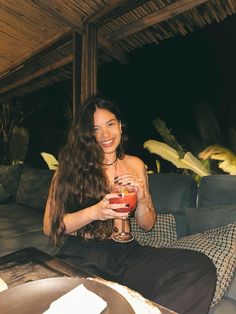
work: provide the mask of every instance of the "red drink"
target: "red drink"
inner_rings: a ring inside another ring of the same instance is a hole
[[[129,204],[129,206],[124,208],[119,208],[115,209],[115,211],[122,212],[129,212],[133,211],[136,207],[137,203],[137,197],[136,192],[127,192],[125,193],[119,193],[123,195],[120,197],[115,198],[111,198],[109,201],[110,204]]]
[[[129,212],[134,211],[137,205],[137,192],[135,187],[130,185],[123,186],[115,185],[112,189],[112,193],[116,193],[120,195],[120,196],[109,199],[109,203],[112,204],[124,204],[124,206],[128,204],[128,206],[126,207],[114,209],[115,211],[120,212],[126,213]],[[128,220],[129,218],[130,217],[126,217],[126,219],[122,219],[122,230],[112,235],[112,239],[115,241],[123,243],[132,241],[134,238],[133,234],[129,231],[125,231],[125,223],[129,224]]]
[[[137,204],[137,198],[136,189],[132,186],[115,186],[112,192],[121,194],[123,196],[111,198],[109,201],[110,204],[129,204],[129,206],[124,208],[119,208],[115,209],[115,211],[122,212],[130,212],[134,210],[136,208]]]

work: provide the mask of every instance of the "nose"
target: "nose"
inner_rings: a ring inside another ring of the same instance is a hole
[[[109,137],[111,132],[110,131],[107,127],[102,127],[100,130],[100,136],[104,138],[105,138]]]

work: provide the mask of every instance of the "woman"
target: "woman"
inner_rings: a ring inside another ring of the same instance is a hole
[[[111,186],[114,182],[121,186],[128,184],[136,187],[137,195],[137,207],[135,211],[135,217],[138,225],[146,231],[150,230],[155,223],[156,215],[149,191],[147,177],[144,163],[138,158],[124,153],[123,146],[125,138],[125,129],[118,108],[109,100],[96,98],[92,98],[81,105],[77,119],[70,130],[67,143],[59,156],[59,166],[54,177],[46,206],[44,221],[44,232],[53,239],[54,243],[61,246],[58,256],[80,268],[111,281],[115,281],[139,292],[145,297],[182,314],[203,314],[208,312],[214,292],[216,278],[214,264],[204,255],[193,251],[163,248],[156,248],[140,246],[135,240],[128,243],[120,243],[112,240],[112,235],[120,229],[121,221],[127,217],[128,213],[115,212],[115,209],[128,206],[128,204],[110,204],[109,199],[118,195],[110,192]],[[130,229],[127,224],[126,229]]]

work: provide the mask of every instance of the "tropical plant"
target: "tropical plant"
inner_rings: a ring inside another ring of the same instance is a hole
[[[173,164],[178,168],[187,169],[197,174],[194,178],[198,181],[199,177],[215,173],[215,172],[212,168],[211,162],[214,160],[218,160],[218,168],[231,175],[236,175],[236,155],[231,149],[227,148],[220,144],[223,140],[223,137],[214,115],[206,102],[201,102],[196,105],[194,109],[195,113],[195,116],[198,128],[198,132],[201,140],[201,145],[206,148],[196,154],[199,158],[195,157],[191,152],[186,150],[183,146],[179,144],[176,138],[167,127],[165,122],[159,118],[154,119],[153,122],[154,126],[165,142],[165,143],[154,140],[149,140],[144,143],[144,148],[148,149],[151,153],[154,153]],[[231,125],[229,129],[232,138],[230,142],[235,144],[236,140],[236,132]],[[213,143],[219,143],[217,144],[211,144]]]
[[[154,153],[160,156],[164,159],[169,161],[174,164],[177,168],[187,169],[192,171],[198,175],[199,177],[205,176],[210,174],[209,170],[205,167],[204,166],[199,159],[194,156],[191,152],[186,152],[182,158],[181,158],[176,150],[165,143],[159,141],[153,140],[149,140],[144,142],[144,148],[148,149],[151,153]]]
[[[49,169],[52,170],[56,170],[58,166],[58,162],[54,155],[50,154],[51,153],[42,152],[41,155],[46,163]]]
[[[165,143],[159,141],[153,140],[146,141],[144,144],[144,148],[148,149],[151,153],[155,153],[165,160],[169,161],[177,167],[183,169],[183,173],[188,175],[192,175],[197,182],[199,181],[200,177],[210,174],[209,165],[209,160],[202,161],[197,158],[191,152],[186,150],[183,145],[180,144],[170,130],[166,125],[165,120],[164,122],[161,118],[157,118],[153,120],[153,124],[155,128],[160,135],[163,139]],[[159,166],[156,172],[160,172],[160,162],[156,160],[156,162]]]
[[[23,162],[26,154],[28,145],[29,137],[28,132],[21,124],[25,118],[27,114],[23,111],[21,107],[16,104],[15,105],[5,104],[0,104],[0,127],[1,145],[2,147],[0,157],[0,162],[4,164],[13,164],[19,162]]]
[[[153,124],[156,129],[158,132],[162,137],[165,143],[169,145],[171,147],[175,149],[178,154],[181,159],[185,154],[186,153],[182,145],[179,144],[177,140],[171,132],[167,127],[165,121],[164,121],[160,118],[156,118],[155,120],[154,118]]]
[[[12,131],[9,142],[8,147],[8,157],[9,163],[13,165],[16,164],[23,163],[25,159],[25,157],[27,153],[29,141],[29,134],[28,130],[24,127],[19,125],[15,125]]]
[[[236,155],[231,150],[220,145],[210,145],[210,146],[206,148],[206,149],[199,153],[199,158],[206,160],[210,159],[217,160],[219,161],[218,166],[221,169],[225,172],[229,173],[231,175],[236,175]]]

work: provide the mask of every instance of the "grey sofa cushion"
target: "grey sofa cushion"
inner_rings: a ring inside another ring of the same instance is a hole
[[[177,239],[179,239],[186,235],[190,234],[189,228],[188,227],[186,215],[183,213],[174,213],[176,214],[171,214],[174,216],[176,225],[176,229]]]
[[[24,233],[18,234],[13,235],[0,240],[1,241],[0,252],[0,256],[3,256],[10,253],[23,249],[27,247],[34,247],[39,249],[51,255],[57,254],[58,248],[54,246],[48,237],[44,235],[42,230],[32,230],[34,231],[29,231]]]
[[[229,205],[215,205],[203,207],[195,208],[185,208],[186,212],[187,224],[191,234],[197,233],[216,228],[235,222],[236,222],[236,203]]]
[[[10,202],[8,203],[0,205],[0,236],[1,246],[4,239],[22,235],[32,231],[41,230],[42,228],[43,214],[32,210],[21,205],[19,205],[14,202]]]
[[[36,169],[28,166],[23,169],[16,197],[16,202],[26,206],[40,211],[44,211],[51,181],[53,176],[53,171],[46,169]]]
[[[4,203],[10,200],[11,196],[5,189],[1,183],[0,184],[0,204]]]
[[[156,210],[160,213],[171,213],[173,214],[182,212],[184,215],[185,213],[184,207],[195,207],[196,203],[197,193],[197,184],[195,180],[191,177],[186,175],[171,173],[153,174],[149,175],[150,190],[152,197]]]
[[[18,164],[20,165],[10,166],[1,166],[0,181],[4,188],[6,192],[10,194],[12,198],[16,199],[16,196],[20,179],[21,173],[24,167],[24,165]]]
[[[161,173],[159,174],[153,174],[149,175],[149,180],[150,190],[155,207],[158,213],[169,214],[173,214],[175,218],[176,224],[176,230],[178,239],[189,233],[187,227],[185,211],[185,207],[195,207],[196,203],[197,193],[197,183],[191,176],[173,173]]]
[[[8,171],[9,167],[12,167],[10,165],[6,165],[0,164],[0,179],[4,174],[4,173]]]
[[[0,256],[8,254],[30,246],[36,247],[50,254],[55,254],[58,249],[54,246],[49,238],[44,235],[42,230],[43,224],[43,213],[33,210],[22,205],[19,205],[14,202],[10,202],[8,203],[0,205]]]
[[[207,206],[216,205],[231,204],[236,203],[236,194],[235,190],[236,182],[236,175],[231,175],[224,174],[220,175],[213,175],[202,177],[199,184],[198,197],[198,207],[202,207]]]
[[[235,301],[236,303],[236,273],[235,273],[232,281],[231,284],[227,290],[225,294],[225,296]],[[236,311],[235,312],[236,314]]]
[[[235,302],[232,300],[227,298],[223,298],[217,305],[212,307],[209,312],[209,314],[235,314],[236,312],[236,302]]]

